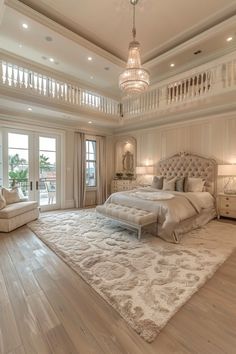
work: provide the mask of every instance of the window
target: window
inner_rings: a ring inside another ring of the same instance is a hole
[[[96,187],[96,141],[94,140],[86,140],[86,186],[91,187]]]
[[[29,167],[29,139],[28,135],[21,134],[15,133],[8,133],[8,173],[9,187],[12,187],[16,185],[21,188],[25,197],[29,196],[28,195],[28,189]]]

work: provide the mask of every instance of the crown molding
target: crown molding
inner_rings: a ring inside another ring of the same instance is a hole
[[[144,128],[141,128],[137,127],[137,129],[133,129],[128,131],[122,132],[115,132],[114,135],[117,136],[123,136],[123,134],[131,134],[138,133],[142,130],[142,134],[145,133],[153,132],[154,129],[168,130],[172,129],[176,127],[185,127],[186,125],[187,124],[196,125],[200,123],[207,123],[210,121],[208,120],[216,119],[220,120],[221,119],[235,119],[236,107],[235,108],[235,109],[231,111],[227,112],[209,113],[209,115],[207,115],[199,117],[194,117],[187,120],[180,121],[174,122],[168,122],[165,124],[160,125],[156,124],[157,125],[151,125]]]
[[[161,127],[173,126],[176,124],[180,124],[189,123],[197,120],[206,119],[211,116],[231,115],[236,113],[236,103],[224,103],[226,104],[212,105],[211,107],[207,107],[191,111],[183,112],[175,112],[175,114],[157,117],[155,114],[152,118],[146,121],[134,121],[128,125],[122,125],[119,129],[118,126],[115,130],[115,134],[130,134],[135,131],[146,130]]]
[[[9,7],[39,23],[45,26],[76,43],[91,51],[107,60],[116,65],[122,68],[127,64],[122,60],[114,55],[103,49],[77,34],[56,22],[50,19],[26,5],[22,3],[17,0],[5,0],[5,4]]]
[[[65,121],[59,122],[60,119],[56,118],[54,122],[50,121],[51,116],[49,117],[44,116],[42,120],[42,115],[34,114],[33,118],[26,117],[24,113],[20,114],[18,111],[17,115],[13,114],[6,110],[5,113],[1,108],[0,119],[0,126],[6,126],[9,122],[13,123],[15,127],[20,127],[24,126],[31,127],[39,127],[43,128],[60,130],[62,132],[69,131],[73,132],[78,131],[82,131],[89,134],[101,135],[111,135],[112,130],[107,128],[106,129],[99,127],[87,127],[84,123],[78,124],[78,122],[74,125],[68,126],[68,123],[65,123]],[[19,123],[19,117],[21,118]]]
[[[224,30],[225,26],[235,26],[236,20],[236,14],[228,19],[222,22],[199,34],[179,45],[178,45],[162,54],[158,55],[158,56],[151,60],[147,61],[143,64],[145,68],[150,70],[153,67],[157,65],[166,60],[168,60],[174,56],[175,56],[181,52],[199,44],[199,42],[211,38],[217,34]]]

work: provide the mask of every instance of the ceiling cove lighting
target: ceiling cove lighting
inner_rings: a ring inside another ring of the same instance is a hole
[[[119,86],[122,92],[128,96],[137,95],[135,94],[140,94],[148,89],[150,83],[149,72],[143,68],[142,68],[141,64],[140,51],[140,43],[136,39],[135,16],[135,7],[139,0],[130,0],[130,2],[133,7],[133,27],[132,31],[133,39],[130,43],[129,46],[128,59],[125,71],[119,75]]]

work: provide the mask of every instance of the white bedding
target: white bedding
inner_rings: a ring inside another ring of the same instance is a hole
[[[181,222],[194,217],[200,214],[205,210],[207,211],[211,210],[214,211],[214,198],[209,192],[190,192],[186,193],[178,192],[171,192],[171,198],[170,193],[150,188],[139,188],[139,189],[130,191],[114,193],[108,199],[105,203],[114,203],[145,210],[152,212],[156,215],[158,226],[158,235],[166,240],[174,242],[178,242],[179,234],[175,234],[175,230]],[[158,192],[160,195],[160,199],[158,199]],[[212,215],[216,214],[213,211]],[[149,193],[151,197],[148,197]],[[166,199],[164,196],[166,193]]]

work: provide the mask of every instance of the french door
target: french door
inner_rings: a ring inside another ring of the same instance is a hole
[[[11,130],[5,130],[4,134],[3,155],[3,184],[10,187],[17,186],[21,189],[24,198],[28,200],[37,200],[42,210],[56,209],[60,208],[60,161],[59,157],[60,145],[60,136],[49,134],[41,134],[34,132]]]

